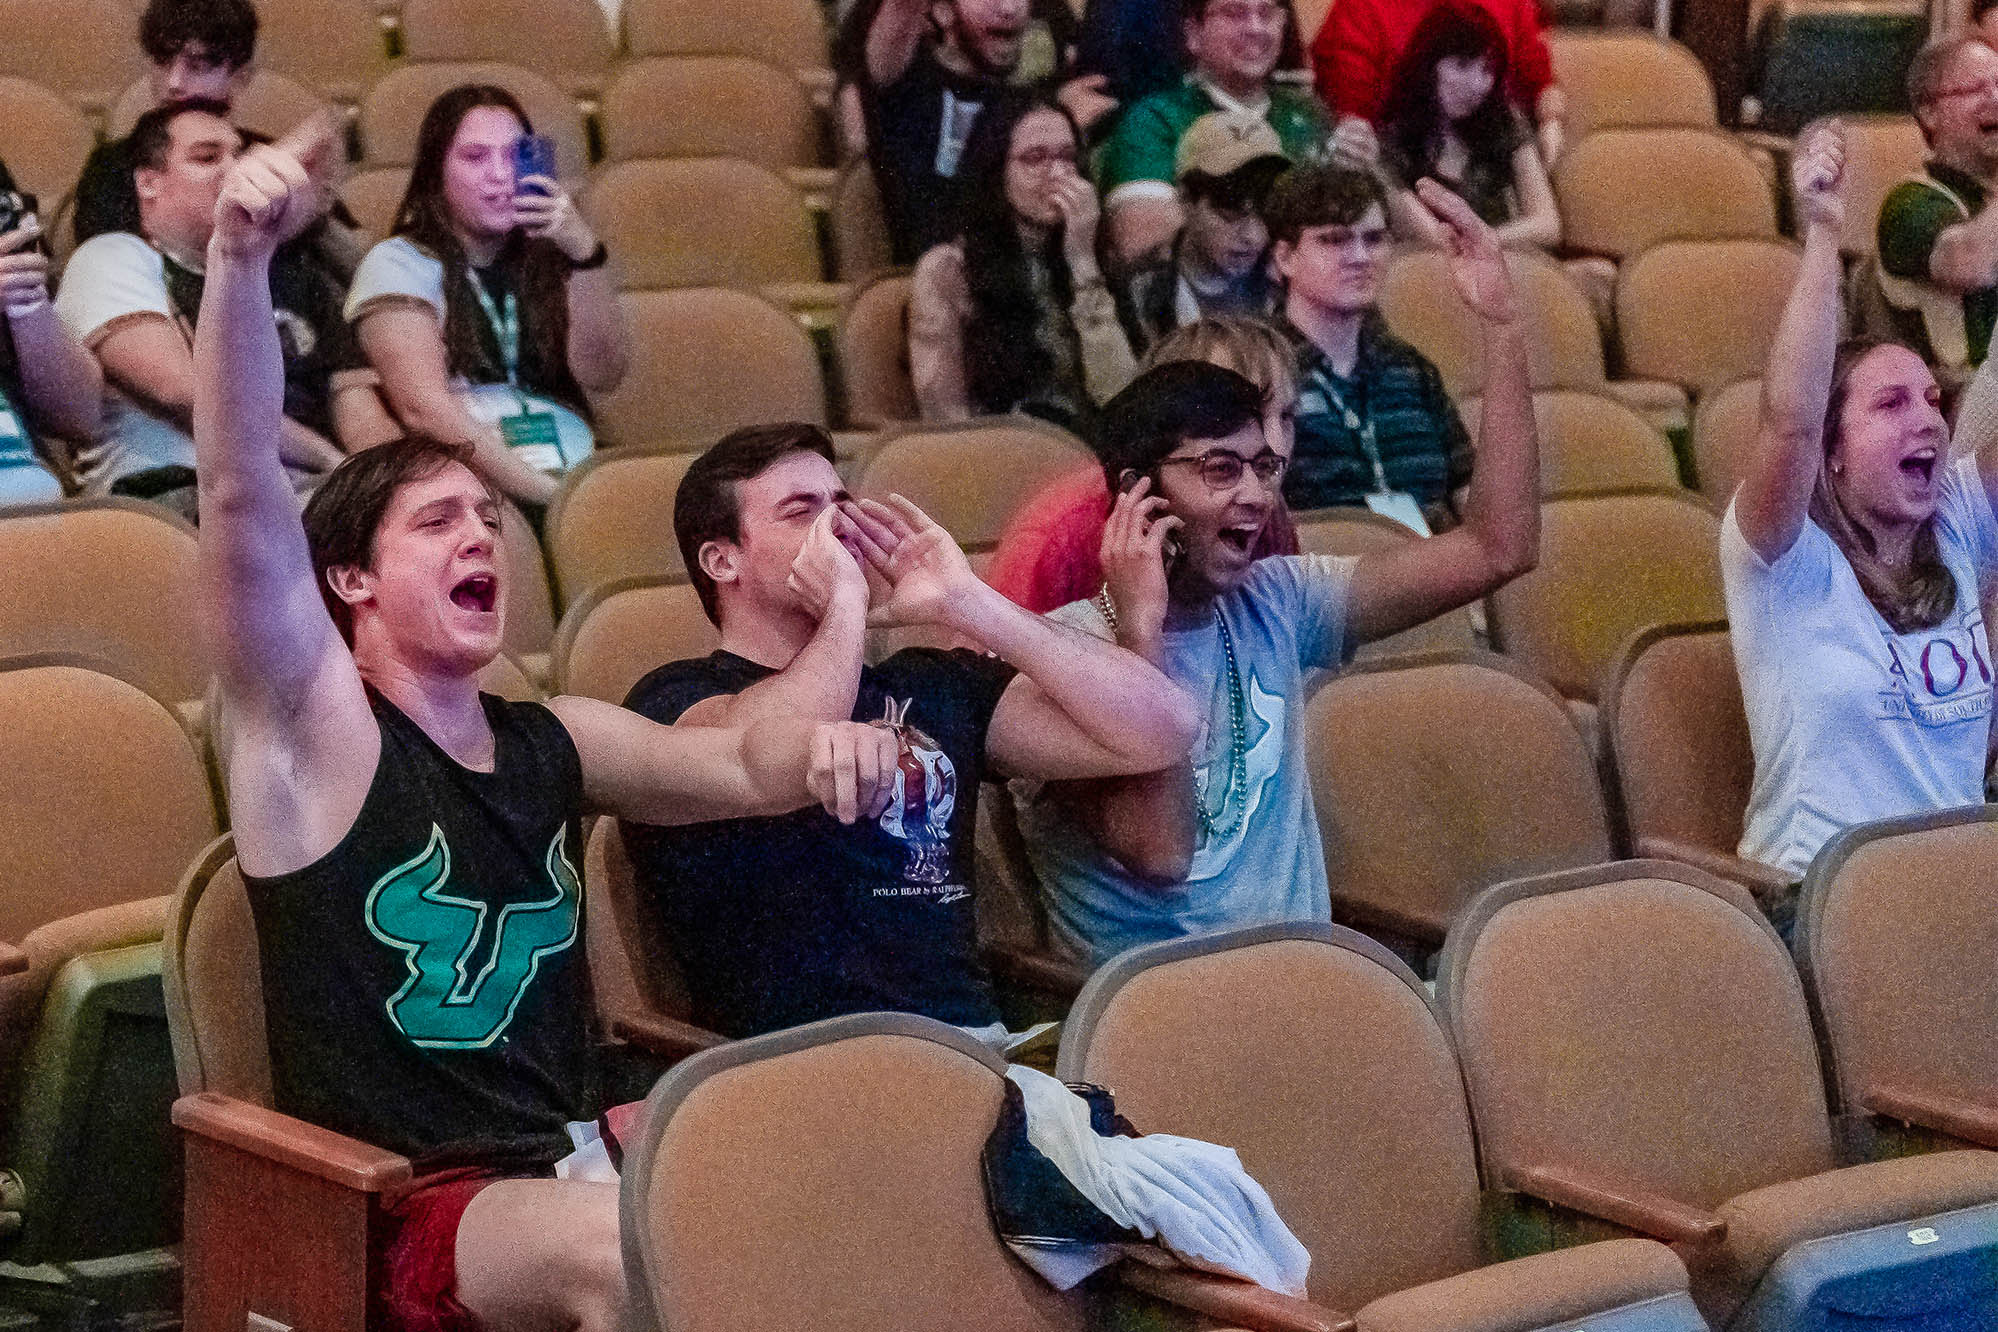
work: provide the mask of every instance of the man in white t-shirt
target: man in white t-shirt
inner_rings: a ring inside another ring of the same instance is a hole
[[[101,362],[107,387],[98,435],[78,457],[85,492],[150,498],[194,518],[194,451],[190,432],[193,389],[192,332],[200,303],[205,257],[221,180],[243,144],[221,103],[195,101],[157,109],[139,118],[131,138],[141,232],[106,232],[82,244],[68,262],[56,304],[63,325]],[[273,293],[287,368],[283,460],[302,489],[342,459],[336,433],[355,445],[380,442],[399,433],[379,406],[341,315],[342,287],[308,249],[287,251],[272,273]],[[351,388],[342,431],[334,428],[334,393]]]

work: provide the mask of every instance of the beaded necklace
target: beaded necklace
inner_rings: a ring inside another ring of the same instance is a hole
[[[1231,633],[1217,603],[1215,610],[1215,622],[1223,651],[1227,675],[1230,722],[1230,739],[1228,772],[1218,808],[1210,813],[1203,798],[1196,801],[1196,810],[1201,828],[1209,840],[1221,840],[1232,836],[1241,826],[1247,813],[1247,785],[1246,764],[1247,742],[1246,699]],[[1119,623],[1113,599],[1105,582],[1094,599],[1097,607],[1114,635]],[[1230,804],[1236,805],[1234,818],[1223,828],[1218,821],[1227,814]]]

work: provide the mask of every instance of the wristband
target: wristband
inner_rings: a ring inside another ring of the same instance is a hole
[[[600,241],[591,253],[582,260],[568,260],[569,272],[593,271],[607,266],[609,256],[606,244]]]

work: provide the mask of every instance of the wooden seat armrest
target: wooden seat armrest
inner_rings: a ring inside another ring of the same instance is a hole
[[[1083,964],[1010,944],[993,944],[983,950],[984,960],[997,979],[1020,987],[1073,1000],[1089,977],[1089,969]]]
[[[726,1043],[726,1038],[717,1033],[679,1019],[647,1009],[618,1013],[611,1021],[611,1035],[658,1057],[675,1061]]]
[[[1866,1089],[1859,1097],[1862,1108],[1870,1113],[1925,1127],[1986,1148],[1998,1148],[1998,1108],[1938,1093],[1898,1087],[1873,1086]]]
[[[1673,838],[1658,836],[1645,836],[1637,839],[1634,849],[1639,858],[1666,859],[1698,868],[1747,888],[1759,899],[1790,892],[1796,881],[1780,869],[1736,855],[1717,851]]]
[[[0,941],[0,976],[16,974],[26,971],[29,964],[28,956],[20,949],[12,944]]]
[[[1565,1208],[1587,1214],[1668,1243],[1707,1245],[1720,1242],[1727,1233],[1726,1221],[1716,1215],[1665,1196],[1613,1182],[1590,1178],[1560,1166],[1525,1166],[1505,1171],[1504,1187]]]
[[[408,1158],[266,1108],[216,1093],[199,1093],[179,1098],[172,1106],[172,1122],[187,1132],[361,1193],[378,1194],[408,1183],[412,1173]]]
[[[1117,1271],[1123,1285],[1154,1298],[1252,1332],[1353,1332],[1357,1324],[1351,1316],[1328,1309],[1307,1300],[1282,1294],[1248,1281],[1180,1268],[1167,1269],[1127,1260]]]

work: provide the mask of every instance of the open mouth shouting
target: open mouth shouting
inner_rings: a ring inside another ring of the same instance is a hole
[[[453,586],[449,594],[452,602],[460,608],[477,614],[488,615],[496,613],[499,587],[497,577],[488,571],[469,575]]]
[[[1939,460],[1939,450],[1933,446],[1927,446],[1916,450],[1903,457],[1898,464],[1901,474],[1926,486],[1932,482]]]
[[[1223,527],[1216,532],[1218,544],[1246,560],[1255,541],[1261,531],[1261,524]]]

